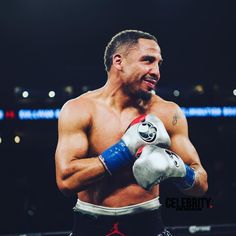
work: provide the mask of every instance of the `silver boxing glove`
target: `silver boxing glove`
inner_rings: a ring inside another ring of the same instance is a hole
[[[141,147],[145,145],[156,145],[162,147],[168,148],[169,147],[171,143],[170,138],[162,122],[159,118],[152,114],[147,114],[149,115],[143,115],[139,117],[132,121],[122,138],[121,138],[124,142],[132,154],[135,155],[136,151]]]
[[[139,155],[140,155],[133,165],[133,173],[136,180],[139,185],[148,191],[153,185],[158,184],[165,179],[174,177],[177,183],[178,187],[185,189],[192,187],[194,183],[195,177],[194,170],[183,162],[183,161],[178,155],[171,151],[157,146],[151,145],[143,147],[142,151],[139,151]]]

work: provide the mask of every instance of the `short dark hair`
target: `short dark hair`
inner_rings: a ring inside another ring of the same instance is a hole
[[[110,70],[112,63],[112,59],[113,55],[122,47],[125,46],[129,47],[128,48],[137,44],[139,39],[141,38],[153,40],[157,42],[157,41],[156,37],[146,32],[135,30],[125,30],[116,34],[110,41],[107,45],[104,54],[104,62],[105,68],[107,72]]]

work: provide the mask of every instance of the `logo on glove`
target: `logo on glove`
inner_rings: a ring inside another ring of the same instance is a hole
[[[176,154],[168,150],[165,150],[166,152],[170,157],[173,161],[176,167],[178,168],[179,166],[179,162],[178,157],[179,156],[175,155]]]
[[[152,123],[148,122],[144,122],[140,124],[139,124],[138,128],[138,132],[142,139],[147,142],[153,142],[156,138],[157,129]]]

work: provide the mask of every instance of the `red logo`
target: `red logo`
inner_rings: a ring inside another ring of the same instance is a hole
[[[126,236],[124,234],[119,231],[118,226],[119,223],[117,223],[119,222],[115,223],[110,231],[112,231],[105,236],[108,236],[115,235]]]
[[[9,110],[5,112],[5,117],[8,119],[14,119],[15,117],[15,112],[13,110]]]

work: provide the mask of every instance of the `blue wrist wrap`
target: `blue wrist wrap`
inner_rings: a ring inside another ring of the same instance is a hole
[[[191,188],[194,184],[195,178],[195,173],[193,169],[187,165],[185,164],[186,169],[186,173],[185,177],[182,178],[178,178],[178,181],[175,182],[175,184],[178,188],[183,189],[187,189]]]
[[[107,149],[100,155],[100,159],[103,163],[105,166],[107,170],[111,175],[118,170],[128,165],[133,163],[135,160],[135,159],[122,139],[119,142],[113,145]]]

